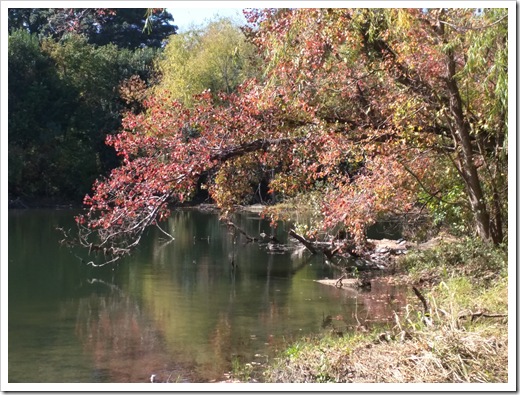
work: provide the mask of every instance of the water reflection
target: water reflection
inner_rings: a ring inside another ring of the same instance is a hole
[[[371,293],[361,294],[315,283],[313,279],[336,276],[321,260],[301,250],[297,253],[273,254],[262,244],[250,243],[241,235],[234,237],[215,215],[194,211],[178,211],[164,225],[176,240],[165,245],[159,231],[151,229],[136,254],[116,267],[93,268],[85,266],[68,251],[59,247],[53,227],[72,224],[71,212],[40,211],[9,215],[9,381],[52,382],[147,382],[153,373],[162,381],[209,381],[222,379],[236,357],[243,362],[264,361],[291,340],[307,334],[332,329],[322,323],[330,315],[332,328],[344,331],[364,320],[380,321],[393,316],[392,311],[405,304],[404,293],[394,288],[375,284]],[[262,232],[273,236],[286,243],[284,224],[272,231],[268,223],[250,215],[240,215],[235,222],[251,236],[258,237]],[[30,244],[34,249],[22,248]]]
[[[91,356],[97,381],[106,382],[147,382],[153,373],[167,382],[187,382],[194,381],[194,377],[189,375],[190,367],[181,365],[175,362],[171,356],[164,352],[164,340],[154,324],[138,305],[134,299],[121,292],[115,292],[113,285],[104,283],[113,290],[108,296],[101,296],[94,294],[90,297],[80,300],[77,317],[75,332],[81,341],[86,354]],[[97,283],[95,278],[92,283]]]

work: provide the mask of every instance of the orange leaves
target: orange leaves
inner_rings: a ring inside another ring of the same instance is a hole
[[[404,169],[400,161],[407,160],[415,172],[420,176],[422,170],[415,165],[420,165],[424,166],[424,162],[418,160],[420,156],[419,152],[408,151],[407,155],[399,156],[394,155],[376,156],[368,160],[365,164],[365,169],[371,171],[365,171],[356,176],[352,183],[337,184],[338,188],[335,192],[326,197],[324,208],[325,218],[324,227],[332,228],[339,224],[343,224],[349,233],[360,243],[364,238],[367,227],[374,223],[382,216],[399,213],[411,210],[414,204],[417,189],[411,186],[413,179]]]
[[[93,196],[85,199],[91,210],[106,213],[93,226],[125,227],[132,214],[150,213],[160,220],[167,216],[166,203],[188,200],[194,193],[202,175],[205,187],[217,204],[227,212],[235,205],[249,202],[261,183],[280,199],[313,193],[313,206],[322,211],[324,227],[343,226],[360,242],[367,228],[382,216],[411,211],[424,181],[435,190],[439,183],[429,172],[439,164],[435,160],[435,150],[444,139],[442,135],[444,118],[438,101],[442,94],[445,52],[428,16],[417,10],[292,9],[284,10],[250,11],[248,15],[259,27],[250,37],[263,54],[266,66],[263,80],[250,79],[240,86],[235,93],[214,95],[207,91],[195,97],[191,109],[170,99],[167,92],[155,91],[143,101],[144,111],[139,115],[127,114],[123,122],[124,131],[106,140],[124,159],[122,166],[114,171],[108,179],[96,184]],[[135,80],[125,94],[133,98],[142,86]]]

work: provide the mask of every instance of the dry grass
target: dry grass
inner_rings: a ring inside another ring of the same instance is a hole
[[[420,308],[408,306],[404,314],[396,316],[395,325],[384,330],[374,330],[368,334],[355,332],[348,334],[344,338],[330,337],[308,339],[292,344],[265,374],[266,382],[334,382],[379,383],[502,383],[508,382],[508,339],[507,316],[508,307],[507,290],[507,258],[499,251],[487,251],[479,246],[465,245],[435,252],[430,251],[417,258],[428,262],[428,267],[421,265],[414,267],[414,275],[426,271],[435,278],[427,292],[423,289],[428,305],[428,311],[424,311],[421,303],[417,303]]]
[[[331,340],[317,339],[300,346],[300,350],[292,356],[286,353],[266,375],[267,382],[344,382],[367,383],[447,383],[507,382],[508,351],[507,346],[507,330],[487,330],[467,331],[464,327],[458,328],[448,325],[434,326],[418,330],[397,331],[398,326],[392,331],[371,334],[372,340],[359,341],[359,339]]]

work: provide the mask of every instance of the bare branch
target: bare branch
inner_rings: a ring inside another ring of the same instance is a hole
[[[289,232],[289,235],[293,237],[297,240],[301,242],[312,254],[317,254],[318,252],[311,242],[310,242],[303,237],[299,235],[291,229]]]
[[[251,236],[241,228],[231,221],[229,219],[226,223],[226,225],[238,231],[245,236],[248,242],[255,242],[259,241],[259,239]]]
[[[171,240],[169,241],[173,241],[176,239],[173,236],[161,228],[161,227],[157,222],[156,220],[155,223],[155,224],[158,229],[165,235]]]

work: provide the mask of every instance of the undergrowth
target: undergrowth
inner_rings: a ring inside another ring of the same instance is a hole
[[[423,279],[433,279],[436,283],[441,279],[447,279],[452,277],[463,276],[482,286],[488,286],[491,282],[507,275],[507,246],[491,246],[474,239],[468,238],[456,243],[442,243],[430,249],[412,251],[399,260],[399,266],[408,273],[412,282],[417,282]]]

